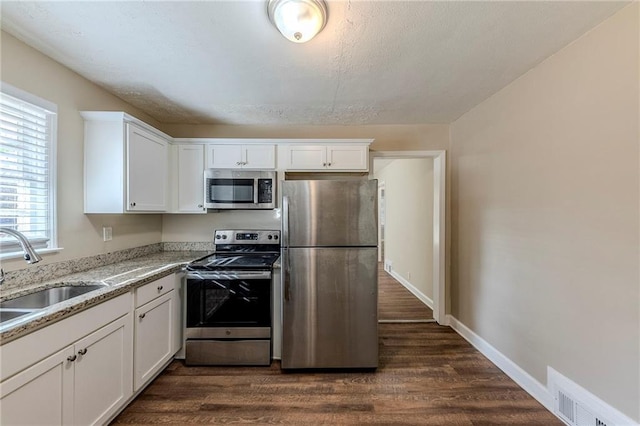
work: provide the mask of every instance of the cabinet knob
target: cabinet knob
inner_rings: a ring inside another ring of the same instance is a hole
[[[236,165],[240,165],[243,163],[241,162],[236,162]]]
[[[67,357],[67,361],[72,362],[76,360],[77,358],[78,357],[74,354],[75,355],[69,356]]]
[[[203,206],[204,205],[200,204],[199,203],[198,208],[203,208]]]
[[[85,355],[87,352],[87,348],[85,348],[78,351],[79,356],[80,355]]]
[[[131,207],[135,207],[136,205],[136,203],[135,202],[131,202],[130,205]]]
[[[330,167],[332,163],[328,163],[326,164]]]
[[[157,289],[158,291],[162,291],[163,290],[163,286],[158,286]]]
[[[327,163],[323,163],[323,167],[326,167],[327,165]]]
[[[146,314],[147,313],[143,313],[139,315],[140,320],[141,319],[145,318]]]

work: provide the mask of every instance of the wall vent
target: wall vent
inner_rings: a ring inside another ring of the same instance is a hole
[[[595,415],[590,408],[586,407],[582,402],[577,400],[573,395],[569,395],[565,390],[559,388],[554,396],[556,402],[555,406],[557,415],[566,423],[572,426],[614,426],[602,417]]]
[[[554,399],[554,414],[569,426],[623,426],[638,425],[634,421],[604,402],[588,391],[556,371],[552,368],[548,366],[548,388],[550,393]]]

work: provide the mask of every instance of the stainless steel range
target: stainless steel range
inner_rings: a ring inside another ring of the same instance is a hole
[[[187,267],[186,306],[186,328],[185,361],[187,365],[269,365],[271,360],[272,310],[272,287],[273,265],[280,255],[280,230],[216,230],[214,234],[215,253],[192,262]]]

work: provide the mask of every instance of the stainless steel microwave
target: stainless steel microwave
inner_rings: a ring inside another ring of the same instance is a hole
[[[253,171],[206,169],[204,175],[205,197],[205,207],[209,209],[273,209],[277,206],[275,200],[276,194],[276,171]]]

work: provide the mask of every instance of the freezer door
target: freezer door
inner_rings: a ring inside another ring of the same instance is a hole
[[[283,208],[283,216],[286,212],[287,217],[283,217],[283,232],[283,245],[293,247],[306,247],[363,246],[377,246],[377,180],[366,180],[328,181],[314,180],[312,181],[286,181],[282,182]]]
[[[376,368],[378,364],[377,291],[377,248],[294,248],[283,251],[283,308],[282,369],[319,368]]]

